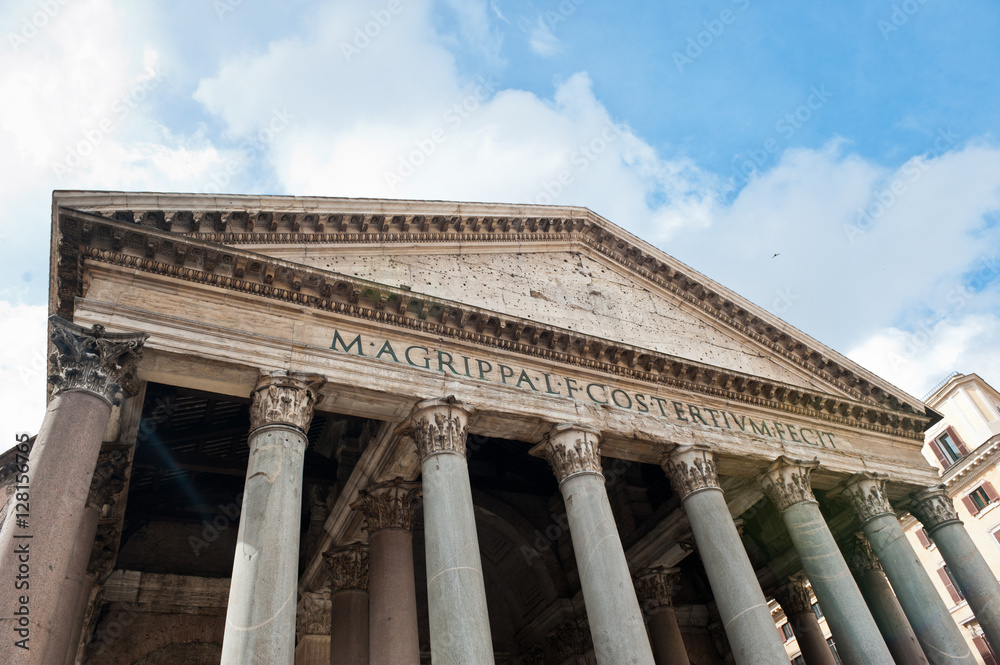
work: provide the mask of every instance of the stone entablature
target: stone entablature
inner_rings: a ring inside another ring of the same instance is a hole
[[[72,316],[74,299],[82,293],[81,259],[149,272],[319,309],[404,330],[413,330],[546,360],[566,363],[623,377],[656,383],[859,428],[919,440],[930,419],[879,388],[853,386],[856,376],[823,377],[856,397],[858,401],[827,394],[551,326],[505,314],[395,288],[158,230],[152,227],[62,209],[59,219],[63,237],[60,243],[58,310]],[[806,359],[791,356],[786,350],[775,349],[798,366],[810,368]],[[758,332],[740,330],[760,344]]]

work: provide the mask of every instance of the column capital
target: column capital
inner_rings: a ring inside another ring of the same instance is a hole
[[[721,489],[719,482],[715,457],[710,447],[704,444],[684,444],[679,446],[662,458],[661,465],[668,476],[673,490],[678,494],[682,501],[693,493],[707,489]]]
[[[267,371],[262,370],[251,396],[252,400],[250,411],[251,431],[267,425],[286,425],[307,432],[312,419],[314,406],[320,401],[319,389],[325,382],[325,378],[320,375],[291,372],[285,370]]]
[[[846,497],[854,510],[861,525],[876,517],[887,514],[896,515],[888,499],[885,488],[888,478],[881,474],[868,471],[854,474],[844,481],[838,492],[841,496]]]
[[[661,607],[671,607],[673,603],[673,591],[680,579],[680,570],[676,568],[668,568],[661,566],[642,570],[635,578],[635,586],[638,599],[644,612],[649,613]]]
[[[123,398],[136,394],[138,389],[136,374],[137,364],[142,355],[142,347],[148,337],[148,333],[108,333],[103,325],[97,324],[88,329],[56,316],[51,316],[49,320],[51,327],[49,338],[56,350],[49,357],[51,372],[47,379],[54,387],[54,394],[72,390],[80,390],[96,395],[114,406],[120,405]]]
[[[803,575],[797,575],[789,578],[785,583],[778,586],[774,589],[772,595],[781,607],[787,617],[792,617],[799,614],[812,611],[812,595],[806,579]]]
[[[401,429],[402,433],[412,435],[421,461],[434,454],[456,454],[465,457],[468,420],[473,410],[453,396],[442,398],[423,400],[415,405],[408,420]]]
[[[952,523],[961,523],[954,506],[952,498],[947,495],[944,485],[939,485],[912,494],[909,509],[911,513],[921,522],[929,533],[942,526]]]
[[[791,459],[785,456],[781,456],[770,465],[766,471],[757,477],[757,481],[765,494],[781,512],[798,503],[805,501],[816,502],[811,489],[810,476],[812,471],[819,466],[818,458],[812,461]]]
[[[348,589],[367,591],[369,570],[368,545],[359,541],[355,541],[349,544],[333,548],[323,553],[323,558],[328,568],[332,594]]]
[[[306,592],[302,594],[301,601],[296,609],[295,624],[296,642],[306,635],[316,635],[329,636],[331,628],[331,609],[332,605],[329,593],[321,591],[317,592]]]
[[[366,519],[365,530],[370,534],[385,529],[394,528],[412,532],[416,501],[420,498],[419,484],[397,477],[392,480],[371,485],[359,491],[359,498],[350,505],[352,509],[361,511]]]
[[[863,532],[857,532],[853,542],[844,548],[845,558],[852,571],[857,575],[867,571],[878,570],[882,570],[882,567]]]
[[[546,636],[549,643],[555,653],[557,662],[562,663],[573,656],[585,656],[593,647],[590,630],[579,622],[567,621]]]
[[[548,460],[560,484],[571,477],[582,474],[603,474],[602,470],[599,444],[600,440],[600,431],[590,426],[579,424],[562,423],[554,426],[542,441],[528,452],[535,456],[543,457]]]

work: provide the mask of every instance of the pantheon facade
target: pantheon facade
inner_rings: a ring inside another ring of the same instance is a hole
[[[973,664],[974,656],[899,526],[907,513],[924,523],[990,642],[1000,646],[1000,590],[921,452],[924,432],[940,418],[924,404],[764,310],[585,208],[357,199],[62,191],[53,195],[50,275],[49,404],[40,432],[0,457],[5,508],[0,536],[0,659],[5,663],[467,665],[784,664],[789,660],[767,604],[774,598],[789,618],[807,664]],[[815,594],[835,640],[835,656],[817,626],[809,591]]]

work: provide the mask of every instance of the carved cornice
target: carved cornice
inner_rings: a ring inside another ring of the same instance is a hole
[[[649,613],[662,607],[671,607],[673,603],[673,592],[680,579],[680,572],[678,568],[668,568],[660,566],[642,571],[635,579],[635,589],[640,604],[644,612]]]
[[[329,636],[331,632],[332,603],[330,599],[330,593],[325,591],[313,592],[306,592],[302,593],[302,599],[296,613],[296,639],[300,640],[305,635],[316,635]]]
[[[320,397],[318,391],[325,381],[323,377],[277,370],[278,371],[261,371],[257,384],[252,394],[252,403],[250,409],[251,431],[267,425],[288,425],[307,433],[313,414],[313,409]]]
[[[887,514],[891,514],[895,517],[894,510],[889,501],[885,488],[887,477],[870,471],[851,475],[844,483],[838,494],[848,499],[861,525],[876,517]]]
[[[855,534],[855,539],[849,546],[844,548],[845,558],[854,575],[859,575],[864,572],[874,570],[882,571],[882,567],[863,532],[859,532]]]
[[[95,325],[89,330],[57,316],[51,316],[49,320],[51,325],[50,340],[55,349],[50,358],[51,373],[47,380],[54,386],[54,394],[71,390],[82,390],[98,396],[116,406],[121,404],[121,399],[137,393],[136,366],[142,355],[142,346],[148,337],[148,333],[107,333],[103,325]]]
[[[937,486],[912,494],[908,510],[922,523],[929,534],[939,527],[952,523],[961,523],[952,500],[948,495],[944,486]]]
[[[374,484],[358,492],[359,498],[350,505],[352,509],[361,511],[365,518],[365,530],[370,534],[385,529],[401,529],[412,532],[416,501],[420,498],[419,484],[405,481],[398,477],[392,480]]]
[[[323,553],[323,557],[328,569],[330,583],[331,595],[346,590],[358,590],[367,591],[368,587],[369,566],[368,545],[359,541],[335,548]]]
[[[534,456],[543,457],[548,460],[559,483],[563,483],[568,478],[582,474],[602,474],[601,458],[599,449],[600,433],[597,429],[584,425],[563,423],[554,426],[544,440],[529,451]]]
[[[771,594],[781,607],[787,617],[791,618],[800,614],[812,611],[812,606],[811,592],[806,580],[801,577],[792,577],[785,583],[776,587]]]
[[[758,476],[757,480],[764,493],[781,512],[798,503],[805,501],[816,502],[811,489],[810,476],[812,471],[820,465],[818,460],[808,461],[796,460],[781,456],[762,474]]]
[[[708,489],[721,489],[719,482],[715,457],[710,447],[703,444],[679,445],[661,461],[661,465],[669,477],[672,488],[682,501],[692,493]]]
[[[541,237],[537,230],[544,220],[536,220],[536,230],[511,234],[483,226],[478,233],[439,232],[435,235],[377,234],[288,235],[284,242],[405,242],[437,240],[451,242],[518,242],[552,240],[583,242],[709,313],[802,368],[833,383],[852,396],[852,400],[636,347],[593,337],[472,306],[423,295],[236,249],[217,242],[277,242],[275,238],[168,232],[157,219],[189,219],[177,212],[147,211],[113,219],[61,208],[57,305],[60,314],[72,316],[74,299],[82,294],[83,261],[105,263],[293,303],[404,328],[418,330],[635,379],[693,391],[858,428],[920,440],[931,419],[914,408],[806,346],[662,262],[653,270],[648,265],[659,260],[636,253],[628,240],[607,232],[602,225],[588,220],[561,220],[563,231]],[[198,215],[183,223],[192,229]]]
[[[453,396],[441,399],[424,400],[416,404],[407,423],[403,427],[401,431],[411,435],[416,445],[421,461],[434,454],[456,454],[465,457],[468,420],[471,410]]]

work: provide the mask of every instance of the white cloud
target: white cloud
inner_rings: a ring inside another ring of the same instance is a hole
[[[993,386],[1000,387],[1000,354],[996,353],[1000,345],[1000,317],[988,314],[975,314],[941,322],[911,331],[892,327],[880,330],[847,354],[850,358],[903,389],[920,398],[951,372],[976,373]]]
[[[46,362],[47,326],[45,306],[15,305],[0,299],[0,375],[3,379],[0,383],[0,451],[6,450],[15,444],[15,433],[27,432],[33,435],[37,433],[44,415],[47,367]]]

